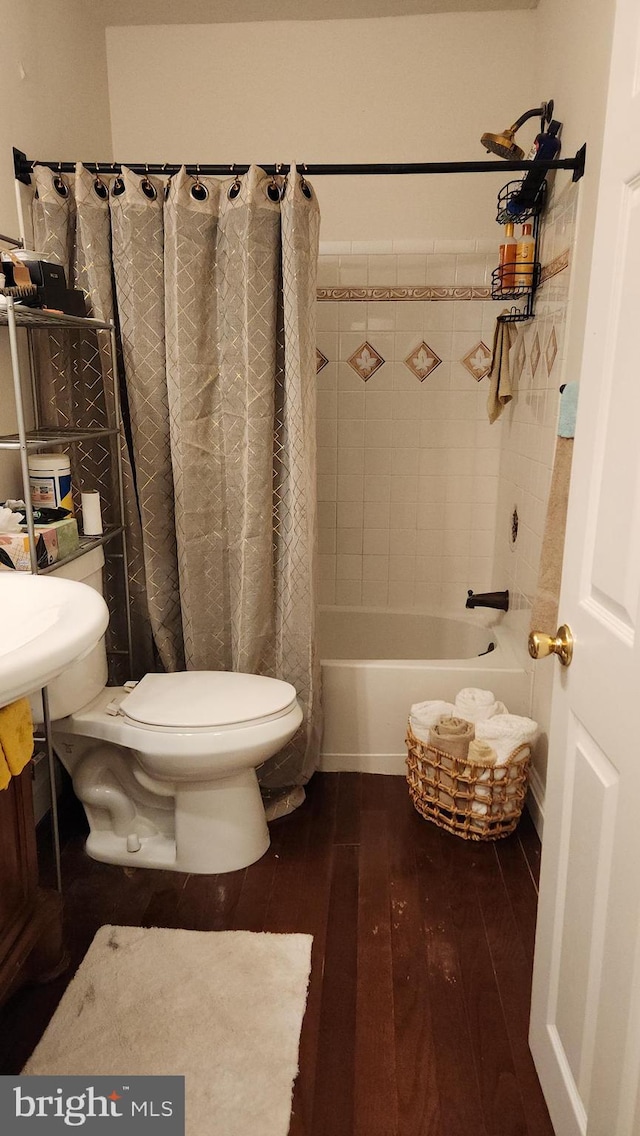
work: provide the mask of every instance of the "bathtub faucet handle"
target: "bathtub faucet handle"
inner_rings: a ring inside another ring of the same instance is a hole
[[[471,609],[478,607],[483,607],[497,610],[508,611],[509,607],[509,590],[474,594],[473,590],[469,589],[466,604],[466,608]]]

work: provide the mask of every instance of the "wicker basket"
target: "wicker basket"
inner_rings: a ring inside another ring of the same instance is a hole
[[[517,826],[526,797],[531,750],[528,744],[517,747],[505,764],[484,766],[455,757],[416,738],[409,725],[407,735],[407,779],[412,802],[421,815],[450,832],[469,840],[495,840],[508,836]]]

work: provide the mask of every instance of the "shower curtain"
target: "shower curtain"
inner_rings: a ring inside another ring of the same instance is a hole
[[[131,433],[132,463],[126,454],[128,537],[133,536],[133,584],[132,603],[137,605],[137,629],[148,627],[164,669],[230,669],[279,677],[293,683],[304,709],[304,723],[292,742],[258,771],[264,791],[277,793],[305,783],[315,768],[320,740],[319,665],[315,650],[315,303],[319,213],[315,193],[293,166],[287,178],[269,176],[257,167],[227,181],[188,175],[184,169],[168,181],[123,170],[117,179],[93,175],[80,165],[68,183],[46,167],[36,167],[33,215],[37,250],[61,261],[89,296],[93,314],[118,319]],[[79,360],[88,348],[74,337],[70,345],[49,351],[40,368],[40,382],[61,420],[69,387],[59,377],[79,373]],[[100,419],[102,411],[84,394],[76,394],[75,420]]]

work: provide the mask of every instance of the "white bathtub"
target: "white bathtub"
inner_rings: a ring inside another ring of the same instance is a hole
[[[322,664],[324,727],[320,767],[326,771],[354,771],[404,775],[406,750],[404,740],[409,707],[414,702],[437,698],[452,701],[461,687],[476,686],[491,689],[512,713],[528,714],[530,677],[518,663],[506,630],[488,625],[493,615],[452,616],[374,609],[329,607],[320,609],[318,633]]]

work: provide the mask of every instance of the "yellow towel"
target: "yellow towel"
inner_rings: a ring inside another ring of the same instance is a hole
[[[513,396],[510,372],[509,352],[517,337],[517,327],[512,321],[505,321],[498,318],[496,322],[492,355],[491,368],[489,374],[489,391],[487,405],[489,421],[493,425]]]
[[[12,776],[19,774],[31,758],[33,751],[33,725],[29,699],[23,698],[0,709],[0,790],[6,789]]]

